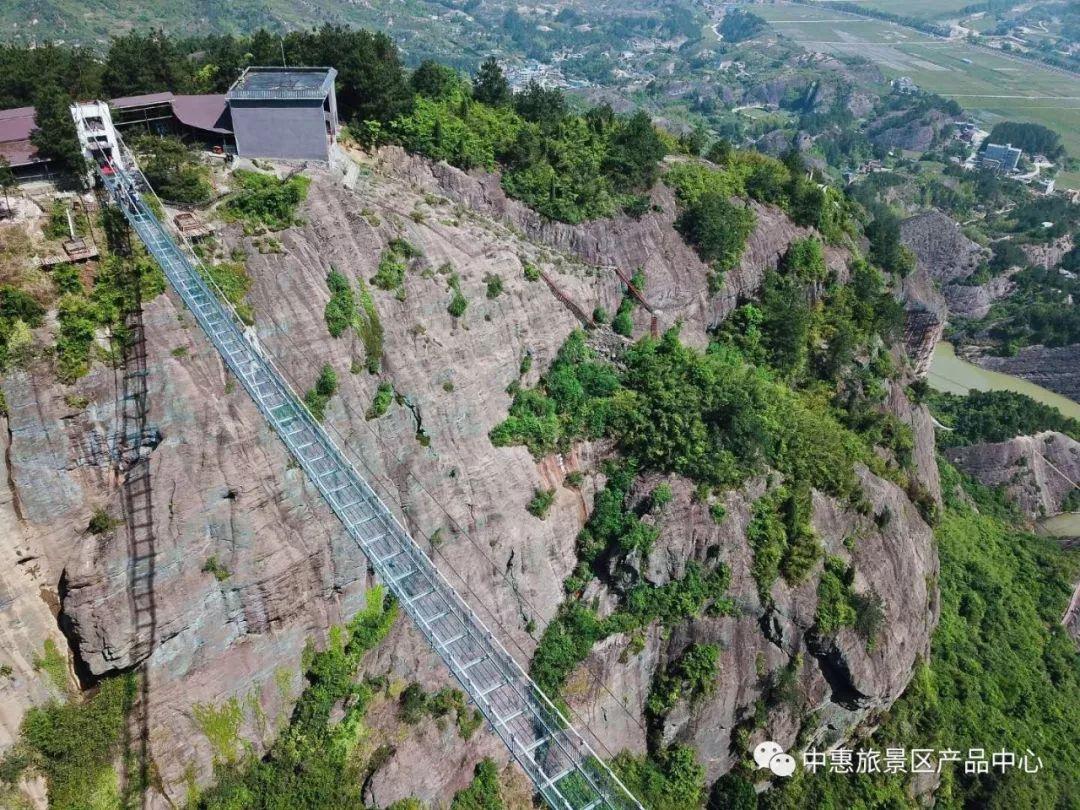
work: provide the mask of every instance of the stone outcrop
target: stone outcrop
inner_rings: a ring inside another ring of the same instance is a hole
[[[891,114],[871,123],[867,131],[868,137],[875,146],[890,149],[923,152],[931,147],[942,129],[950,120],[949,116],[937,110],[931,110],[917,120],[910,121],[904,113]]]
[[[1076,241],[1072,234],[1067,234],[1048,243],[1037,243],[1025,244],[1021,246],[1029,262],[1034,265],[1049,269],[1058,265],[1066,253],[1072,249]]]
[[[794,225],[780,209],[751,202],[757,221],[738,266],[727,272],[719,293],[710,295],[706,281],[709,271],[693,249],[686,244],[672,226],[677,214],[674,192],[660,183],[652,191],[653,209],[638,220],[624,215],[574,226],[548,220],[520,203],[507,197],[496,174],[469,174],[444,163],[434,164],[395,147],[385,147],[378,152],[377,168],[396,180],[408,183],[419,191],[442,195],[474,212],[485,214],[551,251],[555,260],[561,257],[592,266],[595,284],[589,300],[579,302],[589,312],[595,304],[614,312],[624,289],[611,268],[618,267],[628,274],[641,267],[647,279],[646,297],[658,312],[661,330],[681,319],[685,341],[703,345],[706,331],[723,320],[738,304],[740,298],[753,295],[761,285],[766,270],[777,263],[792,242],[812,232]],[[842,280],[846,279],[848,251],[826,245],[827,266]],[[635,316],[640,327],[647,326],[646,314],[639,310]]]
[[[959,283],[947,285],[944,290],[950,313],[956,316],[971,319],[980,319],[986,316],[994,302],[1008,296],[1015,288],[1015,284],[1011,279],[1011,272],[991,279],[984,284],[970,285]]]
[[[695,560],[707,568],[720,562],[730,567],[732,578],[728,592],[737,606],[737,616],[703,616],[677,628],[668,638],[651,631],[637,648],[625,636],[613,636],[595,648],[566,688],[572,706],[613,750],[645,748],[644,710],[653,671],[681,654],[690,643],[711,643],[720,646],[720,677],[708,699],[675,708],[661,730],[663,741],[693,744],[710,780],[720,775],[747,752],[733,749],[735,734],[784,668],[797,666],[795,696],[770,710],[766,727],[754,733],[753,742],[768,738],[790,747],[805,723],[811,739],[834,743],[870,714],[886,707],[906,688],[916,657],[928,655],[930,635],[937,618],[937,595],[928,585],[938,570],[931,531],[902,490],[862,469],[858,474],[873,513],[863,518],[835,500],[814,492],[812,524],[827,553],[855,566],[855,591],[880,596],[887,616],[872,647],[849,628],[823,640],[814,631],[820,562],[803,583],[793,586],[780,579],[772,588],[773,606],[763,607],[751,571],[753,555],[745,540],[753,502],[766,491],[766,479],[758,478],[723,498],[726,515],[718,526],[688,481],[676,477],[646,478],[637,488],[642,496],[663,479],[672,487],[674,496],[657,521],[662,533],[643,566],[647,577],[658,585],[683,575],[687,561]],[[875,521],[874,516],[887,512],[891,519]]]
[[[1080,481],[1080,442],[1060,433],[1048,431],[1031,436],[1022,436],[1003,442],[947,449],[946,454],[950,461],[985,485],[993,487],[1004,487],[1009,497],[1031,521],[1061,512],[1063,502],[1075,488],[1075,482]]]
[[[936,345],[944,333],[945,324],[940,315],[932,310],[919,306],[914,306],[905,310],[904,327],[904,345],[915,375],[920,378],[925,377],[929,370]]]
[[[900,228],[901,241],[915,254],[918,264],[917,270],[924,272],[944,287],[967,278],[974,272],[985,255],[984,250],[961,233],[959,225],[945,214],[935,210],[914,216],[902,222]]]

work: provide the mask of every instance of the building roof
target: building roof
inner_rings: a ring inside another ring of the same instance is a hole
[[[31,107],[23,107],[0,111],[0,143],[28,139],[35,126],[35,109]]]
[[[0,111],[0,153],[12,167],[23,166],[38,162],[36,147],[29,140],[32,131],[36,128],[35,119],[35,109],[31,107],[23,107]]]
[[[116,98],[109,101],[110,106],[117,109],[125,109],[173,102],[174,96],[172,92],[167,91],[155,93]]]
[[[337,72],[333,68],[321,67],[300,67],[294,68],[272,67],[248,67],[227,92],[227,100],[275,100],[288,99],[321,100],[331,92]]]
[[[173,113],[182,124],[194,128],[220,134],[232,134],[232,124],[225,95],[175,95],[172,100]]]
[[[27,139],[21,140],[0,142],[0,156],[6,159],[11,168],[33,164],[40,161],[37,155],[37,148]]]

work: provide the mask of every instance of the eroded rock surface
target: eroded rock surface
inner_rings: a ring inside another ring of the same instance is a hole
[[[987,252],[961,232],[959,224],[941,212],[935,210],[914,216],[901,223],[901,240],[915,255],[917,262],[916,271],[904,281],[904,286],[909,298],[921,301],[929,308],[938,310],[936,293],[939,288],[950,314],[978,318],[986,314],[992,301],[1011,291],[1011,286],[1007,279],[996,279],[984,286],[965,286],[963,282],[968,279],[987,256]]]
[[[676,707],[661,729],[662,741],[693,744],[711,780],[723,773],[746,752],[733,749],[736,730],[753,715],[755,703],[785,667],[797,667],[795,695],[769,712],[766,726],[754,734],[753,742],[768,738],[789,747],[812,712],[817,719],[806,729],[813,739],[833,743],[871,713],[891,705],[908,683],[916,657],[928,655],[930,635],[937,620],[937,595],[931,584],[938,568],[930,529],[902,490],[862,469],[858,475],[871,507],[870,516],[858,516],[844,504],[815,492],[812,524],[826,552],[855,566],[855,592],[878,594],[885,610],[883,630],[871,645],[849,628],[822,640],[814,631],[820,561],[804,582],[793,586],[779,579],[770,590],[774,605],[763,607],[751,571],[753,555],[745,540],[753,502],[766,491],[766,478],[758,478],[724,497],[725,518],[717,525],[706,505],[696,500],[691,482],[676,477],[646,478],[638,487],[643,494],[662,480],[672,486],[674,496],[657,523],[663,530],[644,567],[656,585],[681,576],[689,559],[708,567],[720,562],[730,567],[732,578],[728,592],[737,607],[738,616],[704,616],[677,628],[667,639],[650,632],[638,653],[625,636],[613,636],[595,648],[567,688],[572,707],[588,719],[595,733],[615,748],[645,749],[645,705],[653,671],[679,656],[692,643],[712,643],[721,647],[719,680],[709,698]],[[585,671],[604,685],[589,684]],[[889,520],[874,519],[887,512]]]
[[[1008,495],[1029,519],[1034,520],[1061,512],[1064,499],[1076,488],[1074,482],[1080,481],[1080,443],[1061,433],[1049,431],[1031,436],[1020,436],[1004,442],[952,448],[945,452],[949,460],[987,486],[1004,487]]]

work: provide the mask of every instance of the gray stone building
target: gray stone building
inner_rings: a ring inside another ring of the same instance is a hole
[[[334,81],[337,74],[333,68],[319,67],[248,67],[226,94],[238,156],[254,158],[295,159],[327,161],[337,133],[338,122]]]

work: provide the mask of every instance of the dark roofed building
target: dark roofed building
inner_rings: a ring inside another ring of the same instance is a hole
[[[248,157],[329,161],[330,148],[336,136],[338,123],[334,80],[337,72],[332,68],[248,67],[226,94],[238,155]]]
[[[338,123],[334,81],[337,74],[333,68],[290,68],[254,67],[246,69],[225,95],[178,95],[167,91],[112,99],[108,104],[114,126],[119,130],[131,127],[144,127],[158,134],[175,134],[248,157],[328,161],[330,147],[335,141]],[[24,107],[0,111],[0,154],[9,162],[18,180],[48,178],[49,163],[39,157],[29,137],[36,127],[34,107]]]
[[[188,136],[212,145],[232,146],[232,126],[225,95],[177,95],[170,92],[162,92],[114,99],[110,101],[114,124],[119,128],[137,125],[145,125],[159,134],[174,133]]]
[[[30,142],[30,135],[36,127],[35,120],[35,109],[30,106],[0,111],[0,155],[8,161],[16,178],[23,180],[47,176],[47,162],[38,157],[36,147]]]

